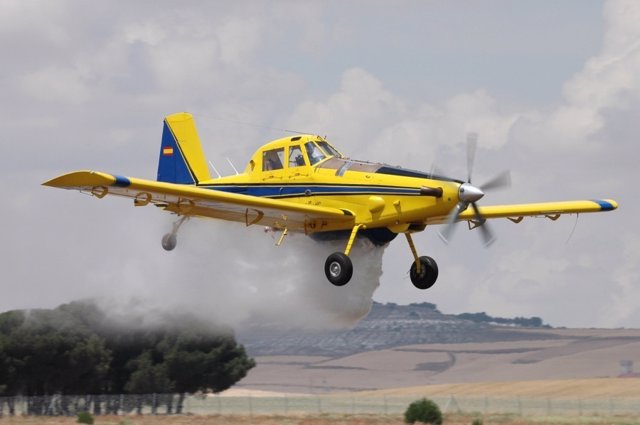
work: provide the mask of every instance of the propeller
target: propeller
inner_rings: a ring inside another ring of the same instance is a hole
[[[480,231],[483,242],[485,246],[489,246],[495,239],[485,219],[482,215],[478,207],[477,203],[484,195],[486,191],[497,189],[510,186],[511,180],[509,171],[502,172],[482,185],[476,186],[471,184],[478,137],[477,133],[469,133],[467,136],[467,167],[468,175],[467,182],[460,185],[458,192],[459,201],[449,214],[443,231],[438,234],[445,243],[448,243],[452,236],[455,228],[455,224],[458,220],[461,213],[471,205],[474,212],[474,216]]]

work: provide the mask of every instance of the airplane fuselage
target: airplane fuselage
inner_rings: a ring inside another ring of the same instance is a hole
[[[319,136],[304,135],[279,139],[264,146],[254,154],[244,172],[240,174],[199,182],[199,187],[246,195],[274,198],[289,202],[309,205],[331,207],[347,211],[357,218],[356,223],[363,224],[368,228],[386,228],[395,233],[402,233],[413,230],[423,230],[429,220],[441,222],[458,200],[458,189],[463,182],[447,178],[378,163],[373,163],[343,158],[333,149],[333,156],[326,155],[314,162],[309,151],[314,148],[322,155],[318,147],[327,146],[327,142]],[[307,233],[352,230],[353,224],[327,223],[308,230]],[[277,164],[267,164],[270,155],[277,157],[281,155]]]

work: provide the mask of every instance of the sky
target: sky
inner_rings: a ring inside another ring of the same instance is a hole
[[[640,327],[640,231],[631,218],[640,213],[640,196],[629,194],[638,177],[640,117],[640,3],[633,1],[383,1],[101,2],[0,1],[2,154],[0,158],[0,192],[5,200],[2,224],[0,310],[50,307],[88,296],[113,302],[112,309],[191,308],[233,322],[269,308],[285,321],[351,323],[366,314],[372,300],[403,304],[431,301],[446,313],[485,312],[494,316],[538,316],[551,325],[574,327]],[[434,165],[454,178],[466,177],[466,134],[474,131],[480,135],[473,182],[482,183],[507,168],[512,174],[510,189],[486,194],[479,205],[582,199],[615,199],[621,206],[615,212],[562,217],[556,221],[534,218],[515,224],[503,219],[491,222],[497,241],[486,250],[478,234],[459,223],[453,242],[445,246],[432,227],[414,237],[419,253],[435,258],[441,271],[437,284],[426,292],[413,288],[407,274],[413,258],[403,237],[381,250],[361,244],[354,250],[355,280],[340,293],[326,281],[322,269],[328,248],[296,235],[276,249],[272,236],[256,229],[208,220],[191,220],[182,227],[177,251],[165,254],[159,243],[174,218],[152,207],[133,208],[129,201],[107,197],[102,200],[41,186],[48,179],[76,169],[90,169],[155,180],[163,116],[186,110],[194,115],[206,155],[224,175],[232,173],[225,157],[241,168],[258,147],[293,130],[324,135],[347,156],[429,171]]]

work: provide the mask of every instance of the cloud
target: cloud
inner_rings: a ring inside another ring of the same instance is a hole
[[[640,35],[637,27],[630,23],[638,13],[637,6],[633,2],[613,1],[607,3],[604,9],[605,30],[603,43],[600,52],[586,61],[583,68],[565,83],[562,90],[564,102],[556,106],[547,114],[537,115],[520,134],[527,133],[534,134],[538,138],[540,150],[551,147],[572,150],[579,146],[583,149],[592,149],[603,148],[607,141],[598,134],[606,131],[606,112],[612,110],[622,110],[636,107],[640,88],[640,82],[637,76],[640,69]],[[534,127],[544,130],[535,131]]]
[[[287,125],[291,127],[307,128],[313,131],[327,131],[331,133],[339,134],[346,144],[346,148],[351,150],[362,146],[364,140],[368,140],[385,125],[398,119],[402,114],[404,107],[392,94],[385,89],[380,81],[364,70],[359,68],[355,68],[344,71],[338,92],[318,101],[309,100],[301,102],[289,118]]]
[[[616,283],[615,287],[611,288],[612,295],[601,307],[600,312],[603,318],[602,322],[603,326],[620,326],[627,323],[635,323],[640,317],[640,312],[635,301],[639,299],[640,295],[640,289],[637,284],[640,280],[640,270],[638,270],[638,260],[640,257],[640,240],[637,234],[626,234],[621,239],[621,251],[618,257],[620,263],[613,272]]]
[[[364,69],[352,68],[343,73],[338,91],[321,99],[301,102],[288,120],[288,125],[295,128],[320,129],[346,154],[357,158],[403,165],[410,168],[429,169],[440,148],[447,146],[455,149],[452,157],[442,153],[449,164],[464,164],[464,141],[468,132],[478,132],[482,133],[483,146],[496,148],[506,144],[511,128],[517,120],[518,114],[501,111],[496,101],[486,91],[480,90],[470,93],[457,94],[440,105],[405,100],[389,91],[381,81]],[[402,149],[397,149],[400,142]]]
[[[38,101],[45,101],[49,102],[79,104],[84,103],[91,95],[90,89],[84,77],[81,70],[73,68],[60,68],[55,66],[36,71],[23,77],[21,82],[21,86],[25,94]]]

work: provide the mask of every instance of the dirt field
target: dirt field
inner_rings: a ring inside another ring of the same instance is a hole
[[[404,424],[401,416],[361,415],[356,416],[350,415],[290,416],[250,416],[227,415],[223,416],[113,416],[97,417],[95,425],[263,425],[399,425]],[[627,425],[638,424],[638,419],[630,417],[595,417],[591,418],[583,417],[554,417],[520,418],[509,415],[471,416],[467,415],[445,415],[444,425],[469,425],[476,419],[481,419],[485,425],[529,425],[554,424]],[[8,425],[76,425],[76,418],[66,418],[20,417],[14,418],[2,417],[0,423]]]
[[[616,378],[620,373],[620,360],[633,360],[640,372],[640,330],[560,329],[532,330],[533,339],[487,343],[447,344],[426,344],[397,347],[389,349],[365,352],[339,358],[294,356],[268,356],[256,357],[257,365],[237,387],[244,389],[313,394],[360,391],[389,390],[396,388],[429,386],[435,390],[449,392],[455,389],[455,394],[475,394],[487,390],[495,394],[513,394],[514,388],[502,384],[483,387],[457,387],[452,384],[465,384],[520,381],[549,381],[536,389],[517,389],[537,395],[543,390],[567,392],[567,395],[583,396],[571,392],[579,390],[559,381],[606,378]],[[584,396],[623,396],[627,388],[640,396],[635,380],[625,380],[625,382],[611,382],[602,387],[604,380],[586,388]],[[611,394],[605,394],[603,389],[611,390]]]

